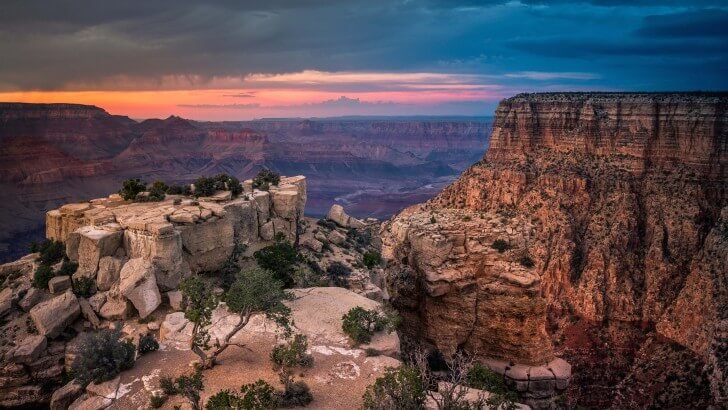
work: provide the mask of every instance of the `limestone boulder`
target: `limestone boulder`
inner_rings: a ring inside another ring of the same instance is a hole
[[[270,215],[271,202],[270,193],[266,191],[259,191],[257,190],[252,193],[253,200],[257,203],[258,220],[261,225],[269,220],[271,213]]]
[[[311,236],[306,236],[301,239],[301,245],[306,247],[315,252],[321,252],[323,248],[323,243],[315,238]]]
[[[182,245],[185,250],[183,255],[193,273],[206,272],[214,271],[220,269],[226,262],[232,253],[234,245],[234,233],[233,228],[229,221],[225,219],[211,220],[207,222],[190,226],[185,226],[179,227],[181,234]]]
[[[190,268],[186,260],[183,256],[183,248],[182,235],[176,229],[159,231],[155,234],[146,231],[127,229],[124,233],[124,247],[129,258],[142,258],[154,262],[157,267],[157,283],[162,291],[176,289],[181,281],[190,275]]]
[[[16,297],[12,289],[10,288],[4,288],[0,293],[0,317],[10,312],[15,301]]]
[[[50,410],[67,410],[71,404],[82,392],[82,387],[73,381],[55,391],[51,397],[50,406]]]
[[[11,350],[8,354],[13,362],[18,363],[23,363],[28,364],[38,359],[45,350],[47,346],[47,340],[45,336],[41,335],[30,335],[17,341],[17,346]]]
[[[50,279],[48,283],[50,293],[56,294],[64,292],[72,287],[72,282],[70,276],[57,276]]]
[[[78,274],[94,278],[98,269],[99,262],[102,257],[114,255],[116,251],[122,244],[123,231],[112,228],[101,228],[93,226],[85,226],[75,231],[79,234],[78,243]]]
[[[100,259],[96,279],[97,289],[101,291],[105,291],[110,289],[114,283],[118,282],[121,269],[125,261],[124,259],[112,256],[105,256]]]
[[[76,296],[69,290],[64,293],[37,305],[30,310],[30,316],[34,323],[36,328],[40,334],[52,339],[56,337],[80,315],[80,307]]]
[[[144,318],[154,311],[161,303],[161,297],[156,280],[156,267],[150,261],[140,258],[135,258],[128,261],[122,268],[120,273],[119,292],[131,302],[138,311],[140,318]]]
[[[43,292],[39,289],[32,287],[27,291],[25,295],[18,304],[21,309],[26,312],[29,312],[31,309],[33,307],[41,301],[43,297]]]
[[[349,216],[341,205],[334,204],[330,209],[327,215],[327,219],[331,220],[340,226],[346,228],[354,228],[358,229],[363,228],[366,226],[363,222],[353,217]]]
[[[267,241],[274,240],[275,230],[273,222],[274,221],[269,221],[260,226],[259,234],[261,239]]]
[[[299,195],[297,187],[293,185],[289,185],[272,191],[271,192],[271,197],[274,211],[277,216],[285,219],[294,220],[301,216],[303,210],[299,208]]]
[[[100,326],[100,320],[96,314],[94,310],[90,304],[87,300],[83,298],[79,298],[78,300],[82,315],[91,325],[94,329],[98,329]]]
[[[166,293],[166,296],[170,307],[173,309],[178,311],[181,310],[182,306],[183,295],[181,291],[176,290],[174,291],[170,291]]]
[[[333,230],[328,234],[327,239],[331,242],[337,245],[342,245],[346,240],[346,236],[342,233],[336,230]]]
[[[248,243],[258,240],[258,232],[259,228],[258,221],[258,214],[254,201],[246,200],[241,197],[229,203],[222,206],[226,213],[226,216],[232,225],[234,230],[234,238],[240,243]]]
[[[106,300],[99,311],[99,315],[103,318],[110,321],[123,320],[129,317],[131,311],[132,311],[129,300],[122,296],[107,296]]]

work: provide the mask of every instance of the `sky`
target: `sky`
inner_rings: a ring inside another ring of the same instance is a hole
[[[1,0],[0,5],[0,101],[89,103],[137,119],[176,115],[199,120],[242,120],[266,117],[322,117],[346,115],[491,115],[499,100],[520,92],[559,91],[673,91],[728,90],[728,0],[556,0],[552,1],[446,0],[210,0],[101,1],[95,0]]]

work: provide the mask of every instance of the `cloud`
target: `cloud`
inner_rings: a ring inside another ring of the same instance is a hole
[[[704,38],[708,38],[713,37],[728,40],[728,11],[714,9],[706,10],[692,11],[662,15],[655,15],[647,16],[644,20],[643,26],[636,30],[635,34],[642,37],[655,38],[691,38],[695,37]]]
[[[583,80],[589,80],[600,79],[599,75],[591,73],[575,72],[549,72],[527,71],[522,72],[510,73],[503,75],[507,78],[521,78],[533,80],[551,80],[560,79]]]
[[[63,90],[240,90],[238,96],[221,92],[229,98],[252,98],[245,90],[286,87],[295,82],[298,88],[345,94],[351,97],[363,92],[456,89],[448,81],[469,92],[508,89],[542,90],[555,85],[577,87],[588,81],[596,88],[643,89],[728,87],[718,72],[725,71],[727,12],[725,1],[629,0],[558,0],[554,1],[444,0],[317,0],[302,2],[295,0],[173,0],[106,2],[87,0],[7,0],[0,3],[0,91]],[[685,70],[702,62],[709,62],[706,75],[685,77]],[[325,81],[297,79],[312,72],[335,74]],[[407,76],[422,73],[432,76],[428,79],[407,80]],[[378,74],[368,79],[352,79],[355,73]]]

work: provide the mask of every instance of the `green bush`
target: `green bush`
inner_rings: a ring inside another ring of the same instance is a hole
[[[212,178],[215,180],[215,190],[226,190],[230,191],[233,197],[237,197],[243,190],[242,185],[239,180],[235,177],[224,174],[219,174]]]
[[[492,243],[491,248],[495,249],[496,250],[500,253],[502,253],[511,248],[510,244],[504,240],[502,239],[497,239]]]
[[[352,228],[347,231],[347,239],[351,240],[354,243],[361,247],[365,247],[371,244],[372,237],[371,232],[367,229],[358,229]]]
[[[401,409],[404,410],[418,410],[424,408],[424,405],[426,396],[425,387],[419,372],[416,368],[406,365],[396,368],[387,368],[383,376],[376,379],[375,383],[371,385],[367,388],[363,397],[363,409],[368,410]]]
[[[270,354],[270,358],[274,365],[274,369],[278,369],[284,367],[311,367],[313,364],[313,357],[309,354],[305,353],[308,347],[306,335],[297,334],[285,344],[275,346]]]
[[[279,174],[267,169],[263,169],[253,178],[253,188],[258,189],[263,191],[267,191],[271,185],[277,186],[280,181],[280,176]]]
[[[73,281],[72,286],[73,292],[78,296],[82,297],[87,298],[91,297],[94,293],[96,282],[94,279],[86,276],[81,276]]]
[[[163,395],[153,394],[150,398],[150,406],[155,409],[160,408],[164,405],[167,400],[167,396]]]
[[[164,182],[157,180],[152,185],[149,189],[149,196],[147,197],[147,201],[155,202],[164,200],[166,196],[166,193],[169,188]]]
[[[83,333],[80,345],[79,354],[73,365],[73,372],[76,379],[83,385],[93,382],[97,384],[114,378],[122,371],[127,370],[133,367],[135,358],[135,346],[130,340],[120,340],[122,334],[120,329],[105,329],[97,332]]]
[[[490,369],[478,363],[477,363],[469,369],[466,377],[467,385],[470,387],[490,392],[491,396],[488,398],[487,403],[491,408],[506,409],[515,409],[515,403],[518,395],[507,387],[504,377],[499,375]]]
[[[65,256],[65,247],[63,242],[54,240],[46,239],[39,246],[38,250],[40,253],[39,260],[41,264],[52,265],[61,261]]]
[[[332,230],[336,228],[336,223],[328,219],[320,219],[317,221],[317,225],[321,226],[328,229],[328,230]]]
[[[138,194],[146,190],[146,184],[138,178],[132,178],[134,179],[129,179],[123,182],[122,189],[118,192],[124,200],[135,200]]]
[[[286,392],[276,392],[272,386],[263,380],[259,380],[254,383],[252,383],[241,386],[240,395],[230,390],[223,390],[210,397],[205,406],[206,410],[226,410],[230,409],[239,410],[266,410],[275,408],[283,405],[283,398]],[[311,401],[309,399],[306,405]]]
[[[142,355],[159,349],[159,344],[155,338],[152,333],[146,333],[140,337],[138,348],[138,352]]]
[[[314,400],[308,385],[304,381],[300,380],[292,383],[287,383],[283,392],[276,392],[275,397],[275,402],[278,407],[284,407],[305,406],[309,404]]]
[[[532,268],[535,264],[533,260],[530,256],[526,255],[527,256],[523,256],[519,259],[519,263],[523,266],[527,268]]]
[[[177,389],[174,381],[171,377],[167,376],[161,376],[159,383],[160,388],[164,393],[164,394],[169,396],[178,394]]]
[[[61,267],[57,273],[58,276],[70,276],[72,275],[76,272],[78,267],[78,263],[68,260],[64,260],[61,266]]]
[[[204,388],[202,373],[199,368],[190,376],[184,375],[179,377],[173,381],[170,377],[165,376],[160,378],[160,387],[166,395],[171,396],[180,394],[186,397],[190,402],[192,408],[196,410],[201,408],[200,403],[200,393]]]
[[[189,185],[184,186],[176,185],[172,185],[167,188],[166,194],[173,195],[184,195],[185,193],[185,188],[189,189]]]
[[[327,274],[335,286],[339,287],[348,288],[348,276],[351,275],[351,269],[342,263],[337,261],[333,261],[327,268]]]
[[[33,282],[33,286],[40,289],[44,289],[48,288],[48,281],[55,276],[53,270],[48,264],[44,264],[39,265],[34,274]]]
[[[255,252],[253,256],[260,267],[268,270],[273,273],[274,278],[282,282],[285,288],[289,288],[293,286],[295,282],[292,273],[294,267],[301,259],[296,249],[290,244],[286,242],[278,242],[274,244],[261,249]]]
[[[214,178],[208,178],[201,175],[194,183],[195,189],[194,193],[195,197],[205,197],[210,196],[214,194],[216,190],[216,182]]]
[[[375,251],[367,251],[363,256],[363,262],[366,267],[370,269],[371,269],[376,266],[378,266],[381,262],[381,256],[379,252]]]
[[[259,407],[241,407],[241,397],[232,391],[227,389],[219,392],[209,398],[205,406],[205,410],[216,410],[241,409],[245,408],[250,409]]]
[[[374,309],[370,310],[365,309],[359,306],[356,306],[348,311],[342,318],[342,330],[357,343],[368,343],[375,332],[385,330],[393,330],[399,324],[399,319],[397,315],[393,313],[388,313],[384,314]]]

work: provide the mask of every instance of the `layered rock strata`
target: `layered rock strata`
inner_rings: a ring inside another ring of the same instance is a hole
[[[175,290],[182,279],[194,273],[214,271],[220,269],[230,257],[236,245],[271,240],[279,233],[292,242],[297,239],[297,224],[303,215],[306,199],[306,179],[302,176],[282,178],[278,186],[272,186],[269,191],[253,190],[250,182],[246,181],[246,191],[237,198],[232,198],[229,192],[220,192],[211,197],[195,199],[171,196],[162,202],[125,202],[117,194],[83,203],[69,204],[47,213],[45,234],[48,238],[65,242],[67,256],[80,265],[73,277],[84,276],[96,279],[97,290],[109,291],[109,302],[120,306],[112,311],[123,310],[118,300],[122,298],[128,299],[140,313],[149,314],[160,302],[159,291]]]
[[[413,341],[420,337],[445,354],[461,348],[484,359],[492,357],[534,365],[551,359],[554,351],[562,351],[578,364],[575,372],[590,372],[588,360],[568,349],[570,332],[564,330],[575,317],[600,325],[612,322],[641,323],[645,331],[689,349],[702,359],[710,381],[709,403],[726,402],[728,296],[728,101],[727,94],[524,94],[500,102],[489,147],[484,159],[467,170],[461,178],[428,203],[405,210],[383,227],[384,254],[388,261],[388,283],[394,303],[407,318],[405,332]],[[551,344],[550,339],[566,337],[567,349]],[[501,254],[492,248],[499,239],[508,245]]]

